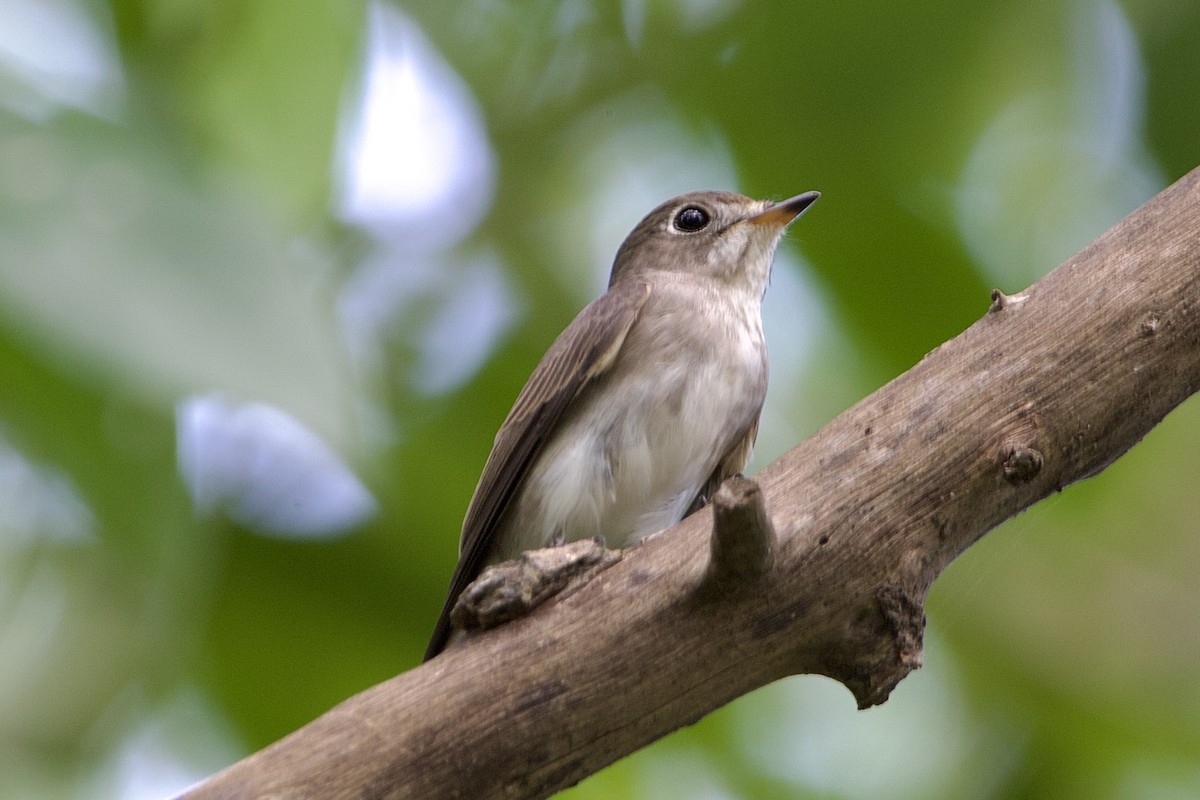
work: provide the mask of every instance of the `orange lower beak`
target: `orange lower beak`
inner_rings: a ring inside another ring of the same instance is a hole
[[[800,215],[821,196],[818,191],[809,191],[773,205],[761,212],[751,217],[747,221],[756,225],[767,225],[785,227]]]

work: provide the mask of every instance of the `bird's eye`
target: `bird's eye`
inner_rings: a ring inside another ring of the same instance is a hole
[[[687,206],[679,211],[676,216],[674,222],[675,229],[685,232],[696,232],[706,227],[710,221],[710,216],[706,210],[696,206]]]

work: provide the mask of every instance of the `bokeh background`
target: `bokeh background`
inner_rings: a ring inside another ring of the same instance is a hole
[[[601,289],[618,242],[649,208],[684,189],[725,188],[777,199],[817,188],[824,197],[790,232],[777,260],[765,316],[774,376],[754,464],[763,465],[985,312],[990,287],[1019,291],[1200,161],[1200,5],[1192,0],[948,0],[918,4],[709,0],[354,1],[0,0],[0,796],[16,798],[162,798],[294,729],[351,694],[417,664],[455,558],[459,523],[493,436],[516,392],[554,335]],[[820,677],[795,677],[761,690],[581,783],[566,798],[1198,798],[1200,793],[1200,409],[1192,400],[1106,473],[1052,498],[991,534],[950,568],[930,596],[926,667],[901,684],[885,707],[859,713],[845,689]]]

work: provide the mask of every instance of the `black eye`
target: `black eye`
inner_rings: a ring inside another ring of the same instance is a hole
[[[709,224],[710,218],[708,212],[701,208],[696,206],[687,206],[679,211],[676,216],[674,222],[676,229],[685,232],[695,232],[701,230]]]

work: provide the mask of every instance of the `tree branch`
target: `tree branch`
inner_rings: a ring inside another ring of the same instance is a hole
[[[1025,292],[1008,298],[997,292],[985,317],[762,471],[757,480],[770,511],[770,523],[756,523],[755,491],[736,487],[716,504],[724,533],[709,547],[713,513],[701,512],[630,552],[578,590],[500,628],[471,636],[434,660],[351,698],[294,734],[223,771],[186,795],[195,799],[275,796],[297,798],[544,797],[756,688],[793,673],[821,673],[845,683],[863,707],[882,702],[907,672],[920,665],[924,599],[931,582],[958,554],[999,523],[1066,485],[1096,473],[1120,456],[1200,385],[1200,174],[1197,168]]]

